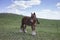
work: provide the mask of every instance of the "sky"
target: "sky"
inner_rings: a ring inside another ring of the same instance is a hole
[[[34,13],[35,11],[37,18],[52,19],[53,20],[60,20],[60,0],[0,0],[0,13],[11,13],[21,15],[27,16],[31,16],[31,13]]]

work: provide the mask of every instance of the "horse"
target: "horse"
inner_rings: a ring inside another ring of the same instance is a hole
[[[20,32],[22,32],[26,33],[27,31],[26,32],[26,28],[27,24],[29,26],[31,26],[32,31],[32,35],[36,35],[35,29],[37,22],[39,25],[38,19],[36,17],[35,11],[33,14],[31,12],[31,17],[25,16],[23,17],[21,23]]]

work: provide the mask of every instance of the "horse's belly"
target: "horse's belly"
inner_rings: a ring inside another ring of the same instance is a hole
[[[25,25],[31,26],[33,24],[30,22]]]

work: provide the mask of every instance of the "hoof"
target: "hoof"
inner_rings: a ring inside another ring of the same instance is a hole
[[[36,33],[35,31],[32,31],[32,34],[33,36],[37,34]]]
[[[26,29],[25,32],[26,33],[27,33]]]
[[[24,29],[24,33],[27,33],[26,29],[25,31]]]

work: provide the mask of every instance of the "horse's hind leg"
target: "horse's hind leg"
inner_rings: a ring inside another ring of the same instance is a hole
[[[22,32],[26,33],[27,32],[26,29],[26,25],[24,24],[22,24],[20,28],[20,32]]]
[[[26,30],[26,25],[24,23],[23,29],[24,33],[28,32]]]
[[[20,28],[20,32],[23,32],[23,23]]]

